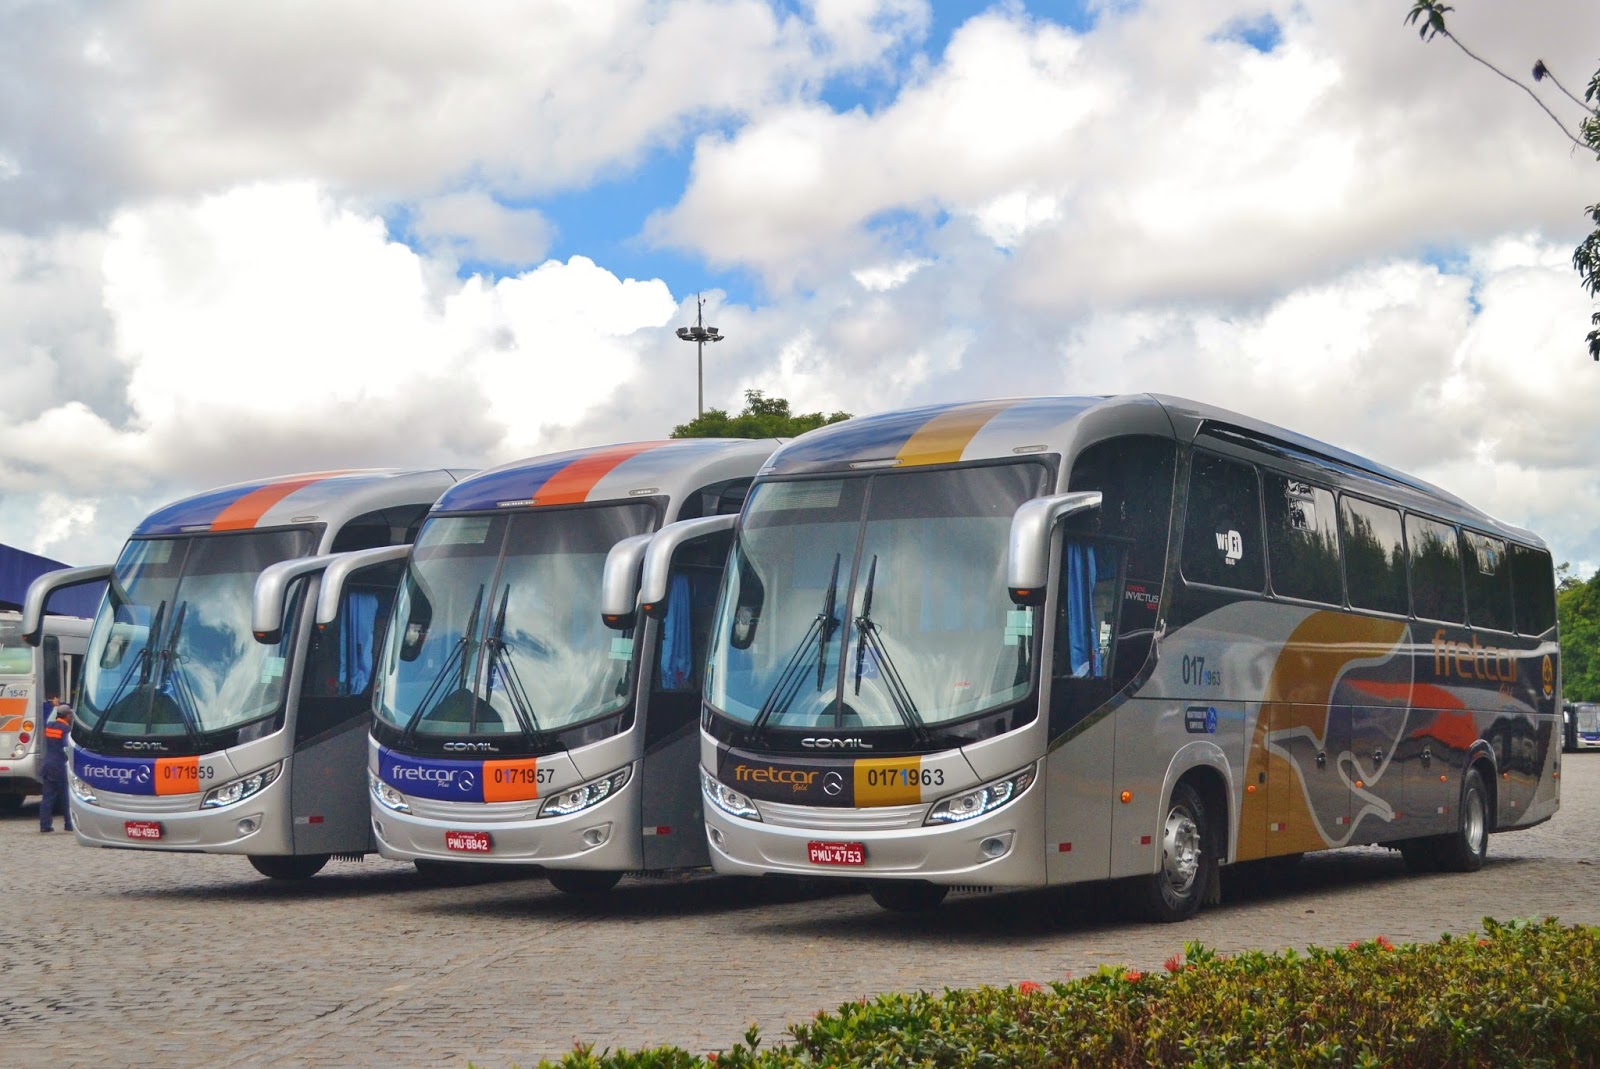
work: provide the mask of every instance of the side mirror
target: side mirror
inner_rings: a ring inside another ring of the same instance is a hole
[[[647,533],[621,539],[613,545],[607,555],[602,575],[600,607],[602,622],[609,628],[620,631],[632,630],[636,621],[636,610],[642,564],[647,549],[655,535]]]
[[[114,565],[106,565],[60,569],[45,573],[35,578],[29,586],[25,596],[21,636],[28,645],[38,647],[42,636],[43,620],[49,597],[54,591],[113,579]]]
[[[1007,565],[1007,587],[1013,602],[1021,606],[1042,605],[1045,600],[1050,565],[1049,550],[1052,533],[1056,524],[1071,515],[1100,507],[1103,495],[1098,491],[1080,491],[1031,499],[1023,503],[1014,513],[1010,529]]]
[[[733,530],[737,521],[736,515],[718,515],[674,522],[661,529],[649,542],[642,563],[638,607],[648,614],[660,618],[666,611],[672,562],[679,548],[692,541]]]
[[[290,585],[299,578],[320,573],[340,555],[323,555],[282,561],[268,566],[258,575],[253,592],[251,624],[252,633],[257,641],[264,644],[275,644],[281,641],[287,597]]]

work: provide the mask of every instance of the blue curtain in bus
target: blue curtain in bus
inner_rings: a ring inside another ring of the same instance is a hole
[[[1079,677],[1104,677],[1104,665],[1100,647],[1100,623],[1095,614],[1094,595],[1097,582],[1115,577],[1117,552],[1109,548],[1070,543],[1067,547],[1067,622],[1071,675]]]
[[[377,595],[366,592],[352,592],[346,597],[341,620],[342,631],[340,647],[340,677],[344,684],[343,694],[359,694],[364,692],[371,677],[373,659],[372,640],[375,635],[378,606]]]
[[[691,628],[692,602],[691,585],[686,575],[680,573],[673,576],[669,582],[668,609],[663,622],[658,687],[664,690],[681,690],[687,688],[691,680],[693,654]]]

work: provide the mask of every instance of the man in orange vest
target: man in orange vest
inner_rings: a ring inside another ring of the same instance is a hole
[[[66,830],[71,831],[72,825],[67,796],[67,743],[71,727],[72,706],[63,702],[55,706],[55,717],[44,728],[45,750],[41,773],[42,795],[39,812],[40,831],[53,832],[53,816],[58,809],[64,818]]]

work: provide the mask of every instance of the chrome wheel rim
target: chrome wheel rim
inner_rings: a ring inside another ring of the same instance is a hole
[[[1202,848],[1199,827],[1187,810],[1182,807],[1174,807],[1169,812],[1163,828],[1163,873],[1168,890],[1177,898],[1184,898],[1192,890],[1199,872]]]
[[[1481,853],[1485,844],[1486,834],[1486,808],[1482,794],[1477,791],[1470,791],[1467,797],[1463,815],[1463,828],[1469,848],[1475,853]]]

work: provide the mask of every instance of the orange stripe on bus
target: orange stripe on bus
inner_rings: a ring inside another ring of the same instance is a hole
[[[23,715],[13,715],[0,720],[0,733],[10,733],[19,731],[23,722]]]
[[[483,768],[483,793],[485,802],[523,801],[536,799],[538,795],[537,758],[521,759],[485,760]]]
[[[923,465],[947,463],[959,461],[965,448],[981,429],[985,425],[998,414],[1011,406],[1012,401],[964,405],[941,413],[928,420],[904,443],[897,456],[902,465]]]
[[[170,758],[157,758],[155,764],[155,795],[195,794],[200,792],[198,756]]]
[[[239,530],[253,528],[267,510],[297,490],[331,477],[350,473],[346,470],[320,472],[269,484],[244,495],[220,512],[210,525],[213,531]]]
[[[532,496],[539,506],[582,502],[600,479],[626,460],[664,444],[659,442],[633,444],[598,450],[574,461],[556,472]]]

